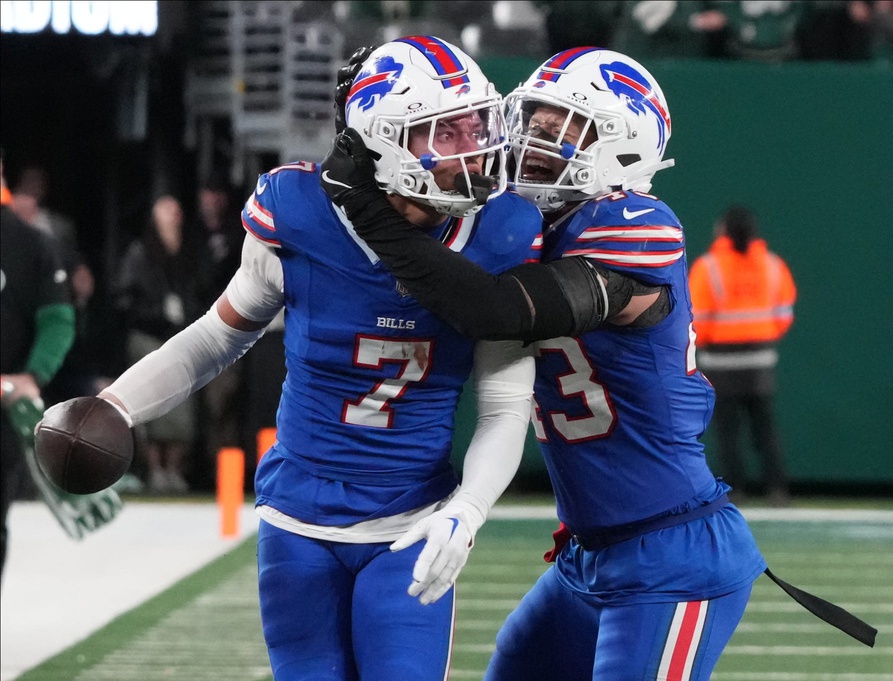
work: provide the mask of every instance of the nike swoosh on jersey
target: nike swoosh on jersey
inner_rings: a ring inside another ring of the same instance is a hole
[[[623,208],[623,217],[628,220],[631,220],[635,218],[656,210],[653,208],[648,208],[636,211],[631,211],[627,208]]]
[[[348,189],[352,189],[351,186],[335,180],[332,180],[329,176],[329,171],[327,170],[322,173],[321,177],[324,181],[330,184],[344,187]]]
[[[264,182],[262,185],[259,180],[256,189],[256,195],[260,195],[264,192],[266,188],[268,183]]]

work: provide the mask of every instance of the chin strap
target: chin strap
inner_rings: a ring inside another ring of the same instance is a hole
[[[457,173],[454,181],[456,190],[474,200],[478,206],[482,206],[486,204],[494,188],[494,184],[491,177],[473,173],[469,174],[470,184],[466,181],[466,175],[463,173]]]

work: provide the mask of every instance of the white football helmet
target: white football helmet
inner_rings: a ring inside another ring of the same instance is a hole
[[[512,179],[519,193],[535,203],[544,212],[557,210],[567,203],[595,198],[619,188],[648,191],[655,171],[674,165],[672,160],[662,161],[672,128],[666,100],[657,82],[645,68],[629,57],[613,51],[592,47],[578,47],[559,53],[540,66],[529,79],[506,97],[509,139],[515,163]],[[556,123],[548,132],[530,124],[532,116],[544,105],[557,107]],[[582,126],[576,145],[563,139],[573,120],[575,128]]]
[[[439,212],[455,216],[471,215],[506,188],[505,156],[507,147],[502,99],[474,61],[457,47],[433,36],[412,36],[398,39],[376,49],[364,63],[347,97],[345,108],[347,125],[359,132],[368,148],[381,156],[376,161],[376,178],[382,188],[434,207]],[[443,189],[436,184],[433,170],[438,164],[458,159],[456,185],[467,190]],[[482,156],[481,174],[469,171],[468,160]],[[420,134],[425,151],[418,156],[410,152],[410,142],[419,146]],[[465,121],[458,128],[455,121]]]

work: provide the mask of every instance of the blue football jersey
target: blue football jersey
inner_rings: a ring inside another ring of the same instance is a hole
[[[576,338],[559,338],[538,343],[534,423],[554,486],[559,518],[576,533],[597,528],[626,524],[720,496],[723,490],[709,470],[699,438],[705,432],[714,404],[713,388],[694,365],[694,343],[683,230],[675,214],[658,198],[639,192],[616,192],[581,205],[544,235],[543,260],[582,255],[607,267],[651,285],[668,285],[672,309],[668,317],[652,328],[604,327]]]
[[[242,213],[244,227],[256,237],[276,247],[284,272],[286,377],[277,416],[279,445],[263,457],[256,476],[257,505],[268,505],[299,520],[318,525],[345,525],[400,513],[438,501],[448,495],[458,483],[449,461],[456,405],[472,367],[474,342],[440,321],[408,295],[353,230],[320,187],[317,166],[306,162],[285,165],[261,176]],[[507,193],[491,201],[473,217],[449,219],[430,233],[494,274],[533,258],[542,226],[540,212],[516,195]]]

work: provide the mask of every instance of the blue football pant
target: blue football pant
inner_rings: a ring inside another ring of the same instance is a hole
[[[636,604],[607,607],[561,584],[553,567],[543,575],[508,618],[497,636],[497,646],[485,676],[485,681],[541,681],[546,678],[572,681],[708,681],[710,674],[743,615],[752,586],[710,600],[685,603]]]
[[[449,664],[455,612],[453,588],[434,604],[424,606],[405,592],[411,582],[412,569],[424,542],[393,554],[386,544],[349,544],[311,539],[279,529],[261,520],[258,541],[259,594],[263,628],[275,681],[445,681]]]

